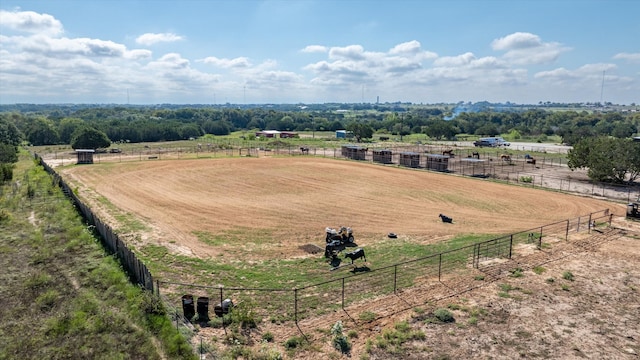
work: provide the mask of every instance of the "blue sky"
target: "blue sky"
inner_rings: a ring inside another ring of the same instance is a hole
[[[461,101],[511,102],[525,104],[544,102],[612,102],[618,104],[640,103],[640,1],[635,0],[429,1],[358,1],[354,0],[280,1],[237,0],[233,1],[184,0],[180,1],[54,0],[27,1],[1,0],[0,5],[0,104],[23,103],[211,104],[365,102],[455,103]]]

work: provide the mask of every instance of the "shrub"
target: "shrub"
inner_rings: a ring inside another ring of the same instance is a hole
[[[348,354],[351,349],[351,345],[347,338],[343,334],[343,326],[341,321],[337,321],[333,326],[331,330],[333,337],[332,342],[335,349],[338,350],[344,354]]]
[[[274,335],[270,332],[266,332],[262,335],[262,339],[267,342],[273,342],[274,338]]]
[[[537,266],[533,268],[534,274],[535,272],[538,276],[539,275],[546,271],[547,270],[543,267],[541,266]]]
[[[303,339],[299,337],[295,336],[286,340],[284,344],[285,349],[294,349],[303,344]]]
[[[257,326],[258,320],[252,305],[247,302],[243,302],[231,308],[231,317],[233,322],[239,324],[243,328],[254,328]]]
[[[520,182],[527,183],[532,183],[533,181],[533,180],[532,176],[521,176],[520,178]]]
[[[440,321],[445,323],[450,322],[454,322],[455,320],[452,313],[448,310],[444,308],[440,308],[434,311],[434,316]]]
[[[366,311],[361,313],[360,312],[359,319],[365,322],[369,322],[373,321],[377,317],[376,313],[370,311]]]
[[[562,276],[564,277],[562,278],[569,281],[573,281],[574,279],[574,275],[569,271],[565,271]]]
[[[510,276],[516,278],[518,278],[524,276],[522,268],[517,268],[513,270],[512,269]]]

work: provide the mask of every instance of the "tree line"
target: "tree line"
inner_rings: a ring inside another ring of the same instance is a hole
[[[604,136],[627,138],[638,132],[640,125],[640,113],[589,113],[585,111],[549,111],[538,109],[519,111],[494,112],[490,111],[462,113],[451,120],[445,120],[446,109],[417,107],[405,107],[398,111],[385,111],[364,110],[358,111],[322,110],[277,111],[269,108],[237,109],[193,108],[187,107],[166,109],[151,107],[88,107],[66,112],[53,109],[37,112],[1,112],[0,116],[14,124],[19,130],[25,140],[34,145],[70,144],[74,132],[80,128],[90,127],[105,133],[110,141],[145,142],[170,141],[194,138],[207,134],[224,135],[241,130],[320,131],[333,131],[347,128],[349,124],[358,124],[370,127],[373,133],[395,135],[424,134],[434,139],[454,139],[461,134],[484,136],[502,135],[512,140],[527,137],[544,141],[547,137],[556,135],[561,137],[563,142],[570,145],[585,137]]]
[[[463,112],[453,116],[452,108],[419,106],[407,104],[391,104],[387,106],[350,106],[343,103],[323,106],[268,106],[248,108],[219,108],[203,106],[71,106],[67,105],[23,108],[20,112],[14,108],[0,113],[2,153],[9,153],[7,146],[15,146],[23,141],[33,145],[71,144],[73,148],[108,147],[111,142],[150,142],[184,140],[205,135],[227,135],[235,131],[279,130],[284,131],[333,131],[344,129],[353,131],[358,141],[369,139],[375,134],[387,134],[401,137],[412,134],[424,134],[433,139],[452,140],[461,135],[491,136],[500,135],[512,141],[525,138],[543,143],[549,136],[559,136],[565,144],[577,146],[573,156],[585,157],[587,153],[576,150],[593,144],[579,144],[593,138],[628,139],[640,130],[640,113],[565,111],[552,111],[539,108],[527,110]],[[620,176],[610,174],[606,176],[593,170],[594,178],[620,181]],[[575,167],[585,166],[583,161],[575,161]],[[589,169],[598,167],[593,164],[587,164]],[[618,151],[614,154],[623,154],[629,151]]]

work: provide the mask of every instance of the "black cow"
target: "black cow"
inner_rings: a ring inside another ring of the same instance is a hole
[[[349,252],[345,253],[345,258],[348,258],[352,260],[351,264],[353,264],[355,259],[363,258],[365,262],[367,261],[366,258],[365,254],[364,249],[360,248],[357,248],[357,249],[351,252]]]
[[[442,222],[448,223],[452,223],[452,218],[442,214],[439,214],[440,219],[441,217]]]

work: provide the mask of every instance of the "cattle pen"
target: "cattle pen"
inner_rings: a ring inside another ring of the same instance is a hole
[[[608,208],[581,216],[548,224],[403,262],[381,268],[369,269],[366,264],[354,265],[347,275],[327,281],[295,288],[249,288],[185,283],[157,280],[155,289],[172,308],[177,326],[189,324],[190,320],[185,317],[184,294],[204,299],[211,305],[220,304],[226,299],[232,299],[236,302],[250,303],[253,311],[273,323],[293,322],[296,326],[292,333],[310,334],[320,325],[328,326],[337,320],[357,319],[357,315],[366,310],[381,317],[450,297],[490,283],[511,273],[516,269],[529,270],[544,263],[616,238],[620,235],[620,231],[612,226],[613,215]]]

